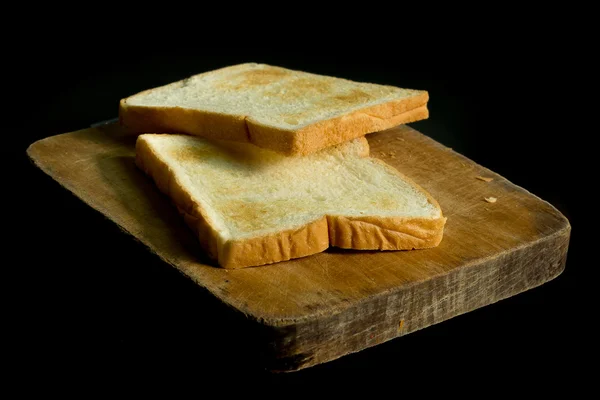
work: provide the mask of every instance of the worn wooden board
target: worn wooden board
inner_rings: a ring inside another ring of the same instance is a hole
[[[135,138],[125,135],[116,124],[46,138],[31,145],[27,152],[35,164],[66,188],[148,246],[154,252],[225,303],[247,316],[260,331],[256,345],[264,347],[266,367],[275,370],[295,370],[331,360],[434,324],[530,289],[556,277],[564,269],[570,233],[570,224],[555,208],[525,190],[406,126],[368,136],[372,155],[383,159],[415,180],[437,199],[448,219],[442,243],[435,249],[393,252],[329,250],[317,255],[267,266],[237,270],[226,270],[212,265],[169,201],[133,163]],[[498,198],[495,203],[485,202],[485,196]],[[481,181],[477,176],[492,177],[492,182]]]

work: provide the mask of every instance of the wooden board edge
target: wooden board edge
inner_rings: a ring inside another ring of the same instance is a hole
[[[504,254],[497,259],[483,261],[464,268],[458,268],[428,281],[370,298],[367,304],[361,303],[329,317],[283,326],[264,327],[268,332],[268,354],[264,357],[267,369],[273,372],[292,372],[336,359],[394,339],[505,299],[537,287],[558,277],[565,270],[571,227],[565,218],[566,224],[553,234]],[[428,314],[421,311],[430,307],[437,311]],[[360,309],[377,310],[371,314],[364,314]],[[492,288],[492,292],[478,290],[478,288]],[[437,294],[445,292],[441,297]]]

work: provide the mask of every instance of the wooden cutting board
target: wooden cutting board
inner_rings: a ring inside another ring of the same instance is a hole
[[[45,138],[30,146],[27,152],[36,165],[67,189],[115,222],[161,257],[226,304],[244,314],[261,333],[255,344],[263,349],[266,368],[279,371],[296,370],[331,360],[415,331],[533,288],[558,276],[564,269],[570,234],[570,222],[551,205],[409,127],[403,126],[368,136],[372,156],[381,158],[415,180],[437,199],[448,219],[442,243],[435,249],[393,252],[330,250],[313,256],[266,266],[236,270],[218,268],[208,260],[170,202],[134,164],[134,137],[128,136],[115,124]],[[486,202],[485,197],[497,199],[495,203]],[[477,176],[494,178],[489,183]]]

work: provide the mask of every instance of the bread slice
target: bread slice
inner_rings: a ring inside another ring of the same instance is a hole
[[[398,125],[428,118],[428,92],[359,82],[286,69],[262,64],[246,63],[196,75],[181,81],[143,92],[121,100],[119,114],[121,123],[131,131],[138,133],[185,133],[208,138],[247,142],[288,155],[306,155],[326,147]]]
[[[224,268],[240,268],[277,262],[314,254],[333,246],[350,249],[395,250],[434,247],[441,242],[445,220],[437,203],[427,192],[384,162],[368,157],[369,147],[366,138],[358,138],[304,157],[289,157],[248,144],[228,141],[213,141],[187,135],[143,134],[136,139],[136,164],[153,178],[159,189],[171,198],[210,256]]]

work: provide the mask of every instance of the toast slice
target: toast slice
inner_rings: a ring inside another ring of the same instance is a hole
[[[119,111],[120,122],[131,131],[137,133],[184,133],[208,138],[252,143],[260,147],[280,152],[287,155],[307,155],[324,148],[374,132],[427,118],[428,92],[359,82],[286,69],[263,64],[247,63],[224,68],[197,75],[168,85],[145,91],[121,100]]]
[[[369,147],[364,136],[304,157],[289,157],[248,144],[229,141],[214,141],[186,135],[158,134],[142,134],[136,140],[136,164],[153,178],[159,189],[170,197],[209,255],[225,268],[240,268],[267,264],[315,254],[333,246],[350,249],[391,250],[416,249],[438,246],[442,238],[446,219],[436,201],[422,188],[382,161],[368,157]]]

